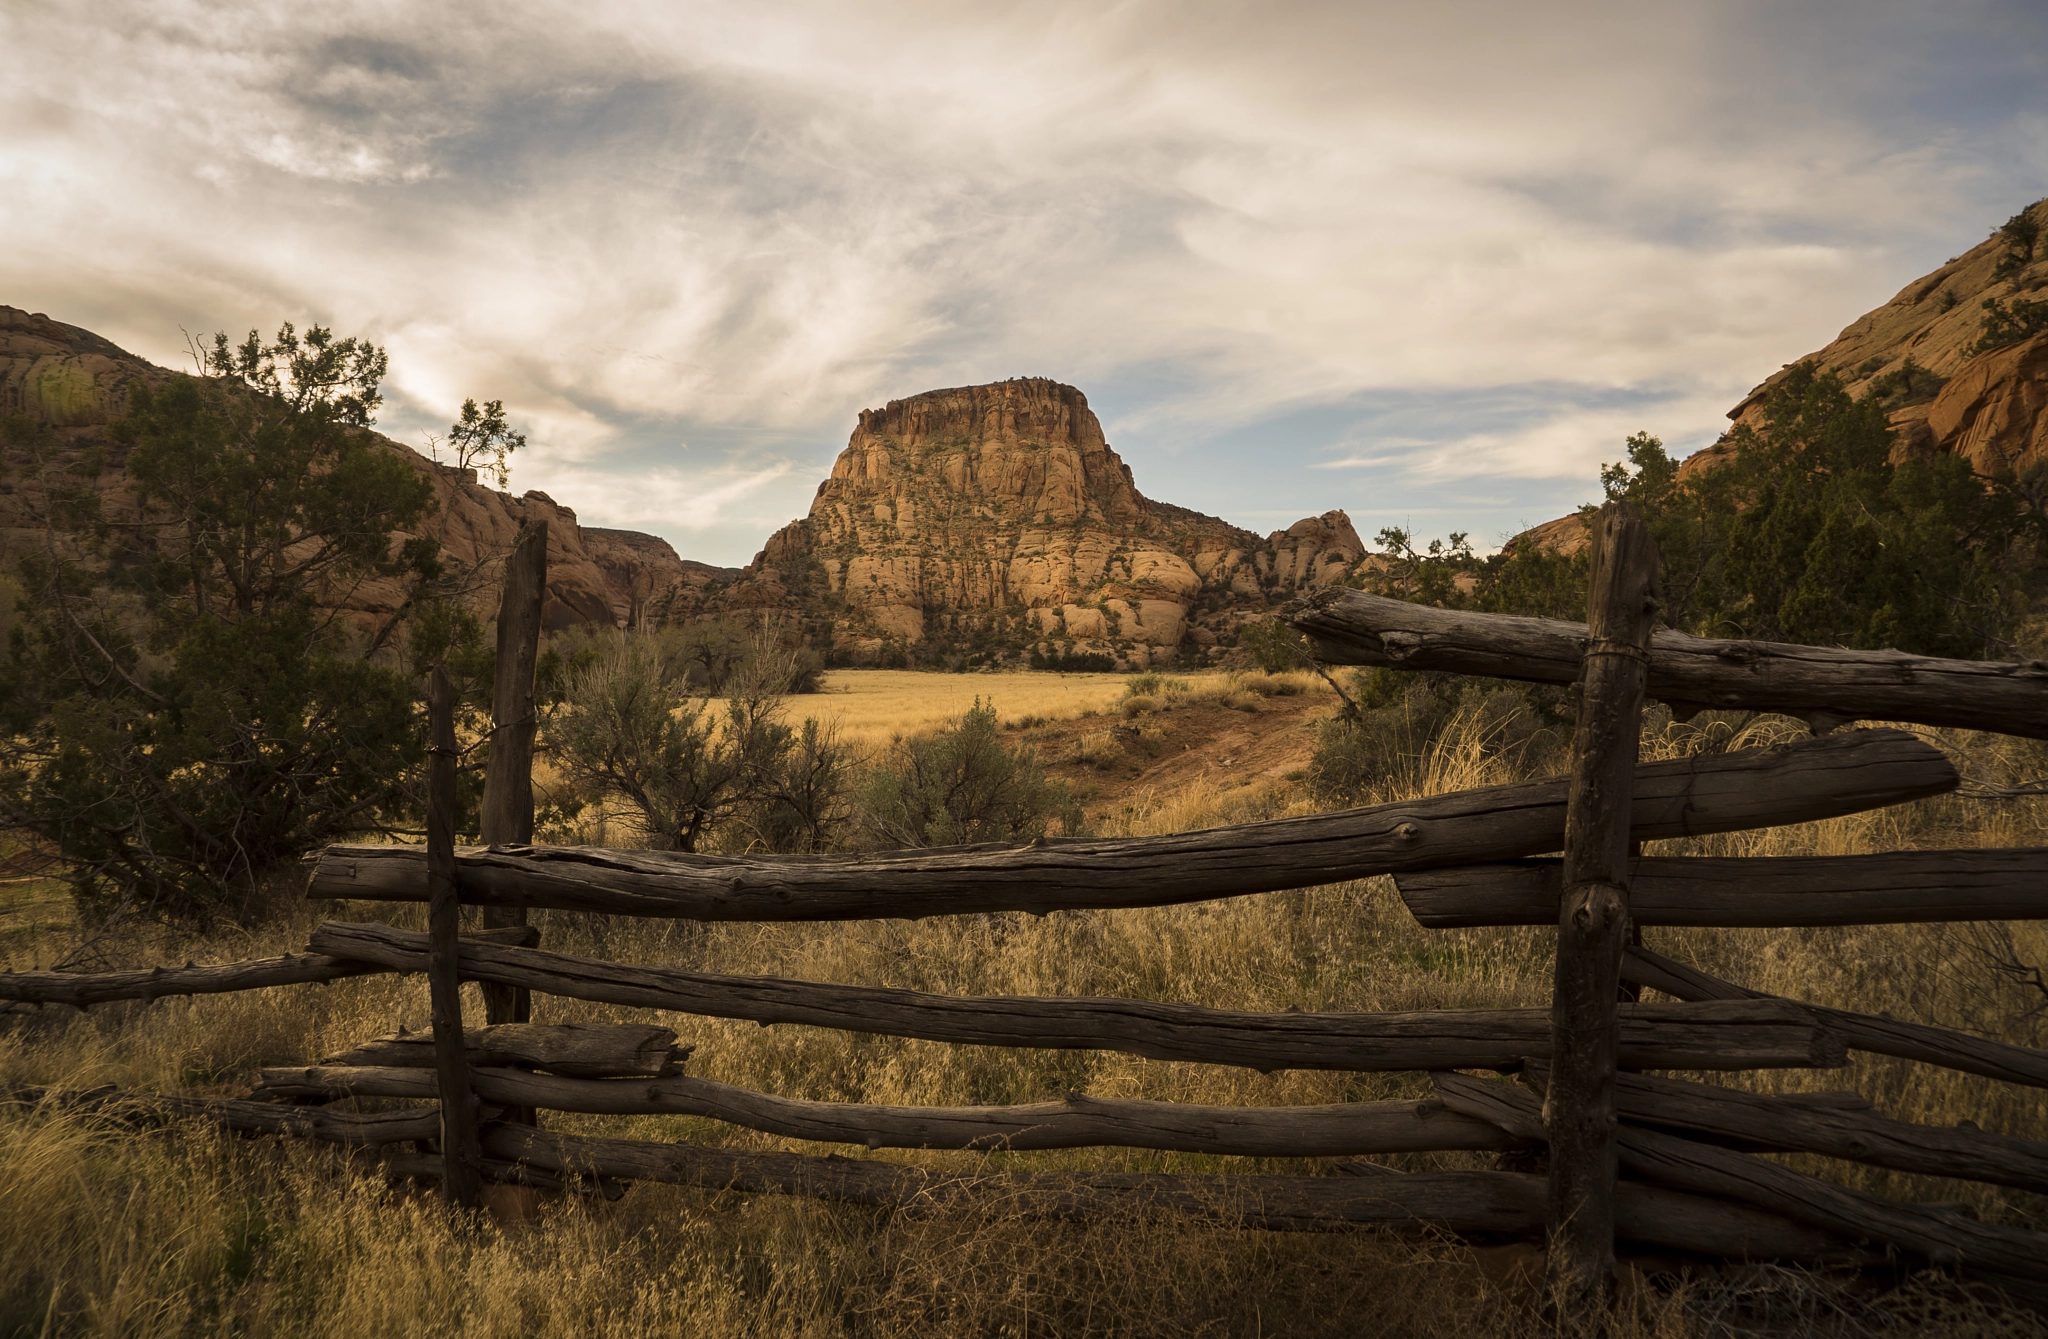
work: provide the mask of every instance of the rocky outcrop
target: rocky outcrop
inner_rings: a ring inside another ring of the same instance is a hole
[[[1830,344],[1783,367],[1752,390],[1728,414],[1735,427],[1762,428],[1764,397],[1799,363],[1810,361],[1840,377],[1853,395],[1882,395],[1895,436],[1893,458],[1943,453],[1964,455],[1979,472],[2020,471],[2048,459],[2048,333],[2005,348],[1976,353],[1985,318],[1984,302],[2038,301],[2048,285],[2048,235],[2033,244],[2031,258],[2016,252],[2012,240],[1995,232],[1989,239],[1901,289],[1889,302],[1849,324]],[[1572,553],[1589,541],[1575,515],[1547,522],[1510,540]],[[1735,447],[1730,434],[1682,461],[1678,477],[1690,479],[1733,459]],[[2042,200],[2023,212],[2048,234],[2048,202]]]
[[[515,496],[480,485],[474,470],[460,470],[434,462],[401,443],[373,434],[377,449],[394,452],[433,483],[438,505],[423,529],[439,541],[450,570],[469,574],[480,608],[494,608],[487,594],[495,585],[493,566],[509,552],[522,522],[537,517],[550,521],[548,598],[543,617],[551,629],[577,624],[626,625],[640,617],[655,594],[692,582],[711,585],[737,574],[682,562],[663,540],[624,531],[587,531],[578,525],[574,511],[537,491]],[[129,493],[119,449],[107,432],[108,424],[125,414],[133,387],[177,375],[128,353],[89,331],[7,306],[0,306],[0,413],[22,415],[53,425],[69,449],[103,448],[109,466],[103,486],[117,506]],[[394,611],[402,594],[394,584],[369,583],[339,598],[338,606],[371,622]],[[15,492],[0,500],[0,522],[6,526],[6,543],[22,543],[33,525],[34,497]]]
[[[717,595],[718,608],[793,607],[811,619],[846,658],[973,656],[988,659],[1040,653],[1104,652],[1138,665],[1215,647],[1246,616],[1296,592],[1345,579],[1365,553],[1345,513],[1334,510],[1263,538],[1224,521],[1144,497],[1079,390],[1045,379],[1019,379],[989,385],[932,391],[864,412],[805,517],[776,533],[736,583]]]
[[[1950,452],[1973,456],[2013,449],[2009,462],[2015,469],[2040,457],[2039,353],[2025,354],[2026,345],[1978,354],[1973,350],[1982,333],[1985,300],[2029,300],[2048,284],[2048,238],[2034,245],[2032,260],[2017,264],[2009,240],[1998,234],[1901,289],[1889,302],[1851,323],[1831,343],[1780,370],[1751,391],[1727,416],[1738,426],[1762,426],[1762,399],[1798,362],[1811,361],[1840,377],[1854,395],[1881,392],[1910,364],[1924,372],[1913,386],[1889,390],[1890,420],[1898,435],[1894,454]],[[1712,468],[1733,451],[1726,438],[1683,462],[1682,478]],[[2048,226],[2048,200],[2024,212],[2035,221]],[[1983,425],[1986,410],[2002,425],[1995,430]]]

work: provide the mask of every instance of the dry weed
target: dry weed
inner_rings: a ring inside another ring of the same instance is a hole
[[[1079,1225],[1027,1219],[993,1202],[970,1211],[888,1212],[639,1186],[617,1205],[563,1202],[527,1232],[456,1236],[433,1205],[351,1171],[323,1150],[220,1139],[195,1129],[154,1136],[15,1106],[0,1115],[0,1333],[978,1335],[1548,1335],[1537,1300],[1501,1283],[1491,1255],[1361,1233],[1306,1237],[1237,1232],[1141,1216]],[[1550,994],[1550,933],[1540,929],[1428,931],[1416,926],[1385,879],[1189,906],[829,925],[692,925],[541,913],[549,946],[619,960],[972,994],[1123,995],[1247,1009],[1395,1009],[1542,1004]],[[692,1072],[773,1092],[820,1099],[947,1104],[1038,1100],[1069,1092],[1234,1104],[1313,1103],[1420,1093],[1418,1076],[1244,1071],[1094,1052],[1012,1051],[793,1027],[768,1028],[541,998],[541,1019],[658,1018],[696,1045]],[[265,1062],[308,1059],[428,1016],[418,979],[373,976],[316,987],[14,1016],[0,1036],[0,1085],[116,1083],[133,1089],[234,1092]],[[1790,931],[1650,930],[1650,945],[1753,987],[2040,1043],[2048,1039],[2025,982],[1996,962],[2048,963],[2039,926],[1985,930],[1916,926]],[[1777,1334],[2041,1334],[2039,1326],[1937,1283],[1889,1291],[1790,1271],[1748,1270],[1640,1289],[1622,1332],[1636,1337]],[[1762,854],[1981,844],[2042,845],[2048,800],[1941,798],[1867,815],[1662,846],[1662,850]],[[2048,1095],[1903,1062],[1861,1057],[1846,1071],[1750,1075],[1762,1087],[1856,1087],[1894,1117],[2048,1138]],[[1114,834],[1174,831],[1304,811],[1295,788],[1204,783],[1135,802],[1109,823]],[[1311,1163],[1100,1149],[1025,1154],[892,1153],[886,1156],[943,1167],[1312,1171]],[[1966,1202],[1987,1218],[2048,1227],[2048,1203],[2033,1196],[1801,1158],[1797,1165],[1882,1194]],[[554,1128],[846,1154],[687,1118],[548,1117]],[[1512,767],[1458,730],[1400,785],[1413,794],[1511,780]],[[1765,742],[1792,729],[1780,721],[1706,721],[1648,732],[1646,757]],[[131,960],[242,957],[300,945],[319,908],[248,940],[206,946],[138,939]],[[1968,736],[1937,736],[1980,775],[2009,766]],[[1453,1153],[1386,1159],[1404,1170],[1483,1165]],[[339,914],[416,923],[416,909],[360,904]]]

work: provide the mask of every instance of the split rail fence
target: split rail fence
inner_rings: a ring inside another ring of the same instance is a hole
[[[2048,849],[1780,859],[1643,858],[1641,842],[1824,819],[1940,794],[1959,784],[1946,755],[1909,731],[1835,728],[1860,719],[1946,725],[2048,738],[2048,667],[1693,638],[1654,628],[1656,554],[1638,517],[1616,504],[1598,518],[1589,625],[1444,611],[1342,590],[1297,602],[1287,613],[1331,664],[1388,665],[1579,685],[1570,775],[1346,811],[1157,837],[1059,840],[839,857],[736,857],[530,846],[533,652],[544,580],[545,529],[524,533],[507,569],[483,847],[454,847],[452,690],[435,678],[428,844],[330,846],[309,881],[312,898],[429,903],[427,934],[376,924],[324,923],[302,956],[147,971],[0,974],[0,998],[77,1005],[254,989],[391,971],[430,975],[433,1032],[384,1036],[307,1067],[268,1069],[249,1100],[45,1094],[349,1145],[397,1174],[439,1178],[453,1203],[476,1205],[484,1181],[583,1191],[638,1179],[881,1205],[937,1204],[993,1195],[1028,1212],[1074,1217],[1142,1205],[1265,1230],[1328,1230],[1359,1225],[1486,1238],[1547,1236],[1557,1277],[1587,1295],[1607,1277],[1616,1241],[1716,1257],[1954,1268],[2041,1306],[2048,1236],[1843,1188],[1757,1154],[1795,1151],[2048,1193],[2048,1143],[1889,1120],[1852,1092],[1773,1096],[1652,1073],[1842,1066],[1850,1049],[1901,1057],[2023,1085],[2048,1086],[2048,1050],[1762,995],[1645,950],[1637,926],[1791,926],[2048,917]],[[1552,1008],[1269,1014],[1117,998],[977,998],[615,963],[541,949],[528,908],[716,921],[811,921],[1167,905],[1387,875],[1424,926],[1558,925],[1558,968]],[[674,1013],[985,1045],[1096,1049],[1226,1066],[1429,1073],[1432,1098],[1273,1109],[1079,1097],[1009,1107],[898,1107],[788,1099],[689,1076],[674,1031],[654,1025],[532,1024],[531,992]],[[1414,1172],[1343,1160],[1335,1176],[939,1172],[889,1162],[572,1135],[542,1129],[535,1112],[696,1115],[791,1139],[882,1148],[1026,1150],[1102,1145],[1263,1157],[1351,1159],[1433,1150],[1541,1156],[1547,1171]],[[1814,724],[1814,737],[1778,747],[1643,765],[1635,756],[1645,696],[1679,705],[1793,712]],[[485,985],[486,1024],[464,1026],[461,980]],[[352,1097],[414,1099],[429,1105],[364,1113],[337,1102]],[[459,905],[484,908],[484,929],[459,933]],[[1677,1002],[1631,1002],[1647,986]]]

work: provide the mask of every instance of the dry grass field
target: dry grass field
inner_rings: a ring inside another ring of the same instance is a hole
[[[617,1201],[565,1199],[471,1236],[453,1232],[432,1201],[314,1147],[222,1138],[194,1128],[154,1134],[18,1103],[0,1112],[0,1335],[954,1336],[1487,1336],[1561,1333],[1523,1281],[1532,1252],[1358,1232],[1308,1236],[1235,1232],[1143,1215],[1077,1224],[1024,1218],[996,1200],[970,1210],[884,1211],[641,1185]],[[1423,931],[1386,879],[1182,907],[827,925],[687,925],[540,914],[547,945],[617,959],[971,994],[1121,995],[1253,1009],[1388,1009],[1546,1003],[1551,985],[1548,931]],[[652,1019],[695,1043],[691,1072],[776,1093],[826,1100],[954,1104],[1029,1101],[1073,1093],[1243,1104],[1314,1103],[1419,1094],[1419,1076],[1245,1071],[1092,1052],[1015,1051],[671,1016],[542,998],[540,1019]],[[1066,775],[1103,778],[1108,831],[1168,831],[1307,806],[1286,772],[1239,785],[1222,725],[1281,736],[1273,756],[1299,754],[1314,695],[1194,683],[1181,701],[1112,712],[1110,686],[1058,681],[1028,706],[1003,690],[1027,676],[972,676],[918,693],[939,676],[904,674],[845,684],[871,730],[913,729],[920,703],[990,694],[1012,720],[1063,700],[1104,714],[1017,725]],[[0,1031],[0,1083],[235,1094],[260,1065],[313,1058],[428,1016],[422,980],[382,976],[262,993],[14,1015]],[[2048,962],[2048,935],[2037,925],[1758,931],[1650,931],[1650,946],[1756,988],[2043,1044],[2042,991],[2017,967]],[[1770,1268],[1668,1274],[1636,1260],[1622,1329],[1640,1337],[1771,1334],[2042,1335],[2048,1326],[1936,1279],[1891,1283]],[[1666,847],[1759,854],[2048,843],[2048,800],[1944,797],[1874,814]],[[1845,1071],[1753,1075],[1765,1088],[1856,1088],[1891,1116],[2048,1139],[2048,1093],[1862,1055]],[[1318,1164],[1116,1150],[1045,1153],[884,1153],[937,1166],[1327,1172]],[[319,917],[415,919],[411,908],[304,906],[255,935],[196,944],[137,938],[105,950],[119,960],[235,958],[296,946]],[[1960,1201],[1985,1217],[2048,1229],[2048,1199],[1800,1158],[1799,1165],[1882,1194]],[[866,1157],[864,1148],[796,1144],[693,1118],[547,1117],[551,1127]],[[1653,725],[1644,742],[1652,757],[1768,740],[1801,728],[1769,718],[1747,724]],[[1427,794],[1511,778],[1470,739],[1454,736],[1417,766],[1412,790]],[[1975,778],[2041,774],[2040,751],[1938,734]],[[1398,1169],[1484,1165],[1479,1154],[1385,1158]],[[1108,767],[1090,736],[1123,724]]]
[[[1111,673],[1061,674],[1034,672],[955,674],[901,670],[839,669],[824,674],[821,693],[789,699],[791,715],[812,716],[838,726],[842,739],[867,750],[882,747],[896,737],[929,729],[964,713],[979,699],[993,704],[1003,722],[1070,718],[1108,709],[1122,696],[1129,676]]]

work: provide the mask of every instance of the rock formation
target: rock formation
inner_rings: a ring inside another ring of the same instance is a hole
[[[373,434],[378,449],[395,452],[433,483],[439,505],[426,522],[426,532],[439,540],[451,568],[489,578],[489,566],[508,552],[523,520],[539,517],[550,521],[549,586],[544,618],[552,629],[579,623],[625,626],[643,612],[651,595],[691,581],[729,580],[738,573],[682,562],[663,540],[633,532],[581,529],[573,510],[534,490],[517,497],[480,485],[475,472],[438,464],[401,443]],[[109,467],[102,486],[116,505],[128,490],[119,449],[105,429],[127,411],[130,392],[140,382],[158,382],[175,374],[128,353],[91,332],[14,308],[0,305],[0,414],[24,415],[50,423],[72,447],[105,447]],[[0,498],[0,549],[22,542],[34,500],[15,491]],[[395,586],[373,584],[350,593],[343,607],[370,620],[391,613],[400,594]]]
[[[1080,390],[1035,378],[927,392],[865,412],[806,516],[777,532],[735,584],[711,595],[712,608],[782,607],[799,611],[850,661],[992,659],[1099,652],[1138,666],[1214,649],[1244,617],[1296,592],[1344,579],[1364,555],[1364,546],[1341,510],[1304,520],[1264,539],[1219,519],[1147,499],[1110,445]]]
[[[1810,361],[1840,377],[1853,395],[1883,393],[1896,436],[1893,455],[1951,453],[1967,456],[1979,472],[2022,471],[2048,457],[2048,332],[2000,349],[1976,353],[1988,298],[2004,302],[2037,300],[2048,285],[2048,200],[2023,211],[2045,233],[2028,254],[2016,254],[2012,240],[1998,234],[1901,289],[1889,302],[1849,324],[1832,342],[1766,378],[1727,414],[1736,426],[1761,427],[1763,397],[1799,362]],[[1570,554],[1588,542],[1576,516],[1540,525],[1514,538]],[[1681,462],[1680,478],[1689,478],[1733,458],[1733,440],[1727,435]]]
[[[664,625],[771,610],[795,617],[845,662],[940,663],[1086,654],[1143,666],[1217,650],[1245,618],[1301,591],[1344,580],[1365,557],[1365,548],[1343,511],[1308,518],[1264,538],[1218,519],[1144,497],[1079,390],[1040,378],[923,393],[864,413],[806,517],[776,532],[746,570],[723,569],[684,560],[663,540],[636,532],[580,527],[573,510],[536,491],[517,497],[479,485],[475,471],[450,468],[380,435],[374,440],[432,481],[439,504],[426,526],[455,569],[478,572],[483,585],[525,518],[546,517],[551,527],[547,624]],[[134,384],[173,376],[81,328],[0,306],[0,411],[42,418],[78,448],[107,448],[109,493],[128,490],[107,426],[124,413]],[[400,591],[373,584],[350,593],[344,607],[368,621],[393,612]],[[21,542],[27,500],[0,497],[0,519]]]

